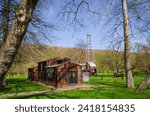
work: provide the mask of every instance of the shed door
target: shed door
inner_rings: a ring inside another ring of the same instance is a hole
[[[76,72],[69,72],[69,73],[68,77],[69,75],[68,80],[70,84],[74,84],[75,83],[76,84],[77,83],[78,73]]]
[[[84,82],[88,82],[89,80],[89,72],[83,72],[82,74],[82,78]]]

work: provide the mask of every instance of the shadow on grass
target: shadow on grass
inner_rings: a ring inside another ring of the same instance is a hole
[[[20,92],[25,92],[36,91],[45,90],[48,88],[44,87],[43,87],[35,83],[29,82],[25,79],[19,78],[15,78],[17,79],[8,79],[7,82],[7,88],[2,90],[0,90],[0,95],[5,94],[7,94],[16,93],[16,94]]]
[[[113,84],[100,82],[97,82],[97,84],[105,85],[106,86],[110,86],[117,87],[126,88],[125,84],[124,86],[122,85]]]
[[[17,93],[19,92],[19,89],[21,87],[22,84],[25,84],[25,80],[22,79],[8,79],[6,85],[7,87],[5,89],[2,89],[0,90],[0,93],[5,93],[6,94],[6,93],[11,93],[15,91]],[[13,89],[12,89],[13,88]],[[13,91],[12,91],[13,90]]]
[[[107,86],[118,87],[125,88],[127,86],[123,83],[113,82],[114,83],[110,82],[103,82],[103,80],[101,81],[94,81],[94,80],[91,82],[86,84],[94,84],[96,87],[96,85]],[[115,80],[114,79],[114,81],[115,81]]]
[[[107,87],[97,87],[92,90],[77,90],[69,91],[59,92],[55,93],[51,92],[44,94],[40,94],[36,95],[38,94],[33,95],[16,97],[10,97],[8,98],[15,99],[135,99],[135,98],[139,99],[148,98],[149,100],[150,96],[149,91],[146,92],[141,94],[137,93],[132,89],[124,88],[109,87],[111,86]]]
[[[65,94],[60,94],[51,93],[47,94],[43,94],[33,95],[26,96],[12,97],[7,98],[9,99],[77,99],[80,97],[78,95],[74,96],[68,96]]]
[[[105,88],[101,87],[98,87],[92,90],[78,90],[68,91],[55,93],[51,92],[44,94],[38,94],[26,96],[14,97],[10,97],[8,98],[15,99],[101,99],[114,98],[116,97],[116,93],[112,92],[110,87]]]

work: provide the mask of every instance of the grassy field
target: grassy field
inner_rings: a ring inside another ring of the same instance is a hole
[[[104,74],[106,75],[103,75],[103,79],[101,78],[102,76],[100,75],[95,76],[91,77],[89,82],[85,83],[86,84],[91,84],[96,86],[92,89],[88,90],[74,90],[62,92],[52,92],[45,94],[35,95],[19,97],[12,97],[10,98],[31,99],[89,99],[87,98],[92,99],[149,99],[150,97],[150,85],[147,90],[142,93],[137,93],[136,94],[135,89],[130,89],[126,88],[125,83],[125,79],[117,78],[113,78],[113,76],[108,74]],[[19,92],[35,91],[39,90],[39,91],[43,90],[47,90],[49,88],[41,86],[37,84],[29,82],[26,81],[26,75],[25,77],[19,76],[21,77],[17,77],[8,79],[8,91],[7,89],[4,91],[0,91],[0,94],[10,93]],[[139,85],[144,76],[137,76],[135,77],[134,78],[136,87],[138,85]]]

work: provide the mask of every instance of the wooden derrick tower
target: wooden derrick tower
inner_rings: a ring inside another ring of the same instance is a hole
[[[92,48],[91,38],[91,34],[88,33],[87,36],[87,51],[86,60],[87,58],[86,65],[87,69],[90,73],[90,75],[93,75],[97,74],[97,68],[95,62],[94,50]]]
[[[87,52],[86,61],[89,62],[95,62],[95,58],[93,48],[92,50],[91,38],[91,34],[88,33],[87,36]]]

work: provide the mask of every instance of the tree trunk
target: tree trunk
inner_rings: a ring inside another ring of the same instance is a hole
[[[6,37],[8,33],[9,27],[9,16],[10,4],[10,0],[4,0],[3,12],[2,16],[3,20],[3,44],[6,40]],[[1,79],[0,80],[0,88],[5,88],[6,84],[6,80],[7,79],[3,78]],[[1,45],[0,48],[1,50]]]
[[[0,89],[5,89],[6,85],[6,78],[0,78]]]
[[[125,67],[126,81],[126,86],[130,88],[134,88],[134,81],[132,75],[131,65],[130,60],[130,45],[129,30],[128,26],[129,24],[128,17],[127,4],[126,0],[122,0],[122,7],[123,13],[124,27],[124,61]]]
[[[150,76],[144,79],[136,90],[138,92],[142,92],[147,88],[150,83]]]
[[[116,72],[119,73],[120,72],[119,67],[119,61],[116,61]]]
[[[10,4],[10,0],[4,0],[3,14],[3,42],[7,41],[6,40],[7,34],[8,34],[9,24],[9,18]]]
[[[2,45],[1,49],[0,50],[0,88],[4,88],[6,84],[5,83],[5,76],[12,64],[14,60],[19,48],[25,34],[27,30],[27,27],[32,17],[33,11],[34,10],[36,5],[38,1],[39,0],[20,0],[20,3],[17,9],[16,10],[16,17],[13,22],[11,27],[7,35],[5,40],[6,40]]]

